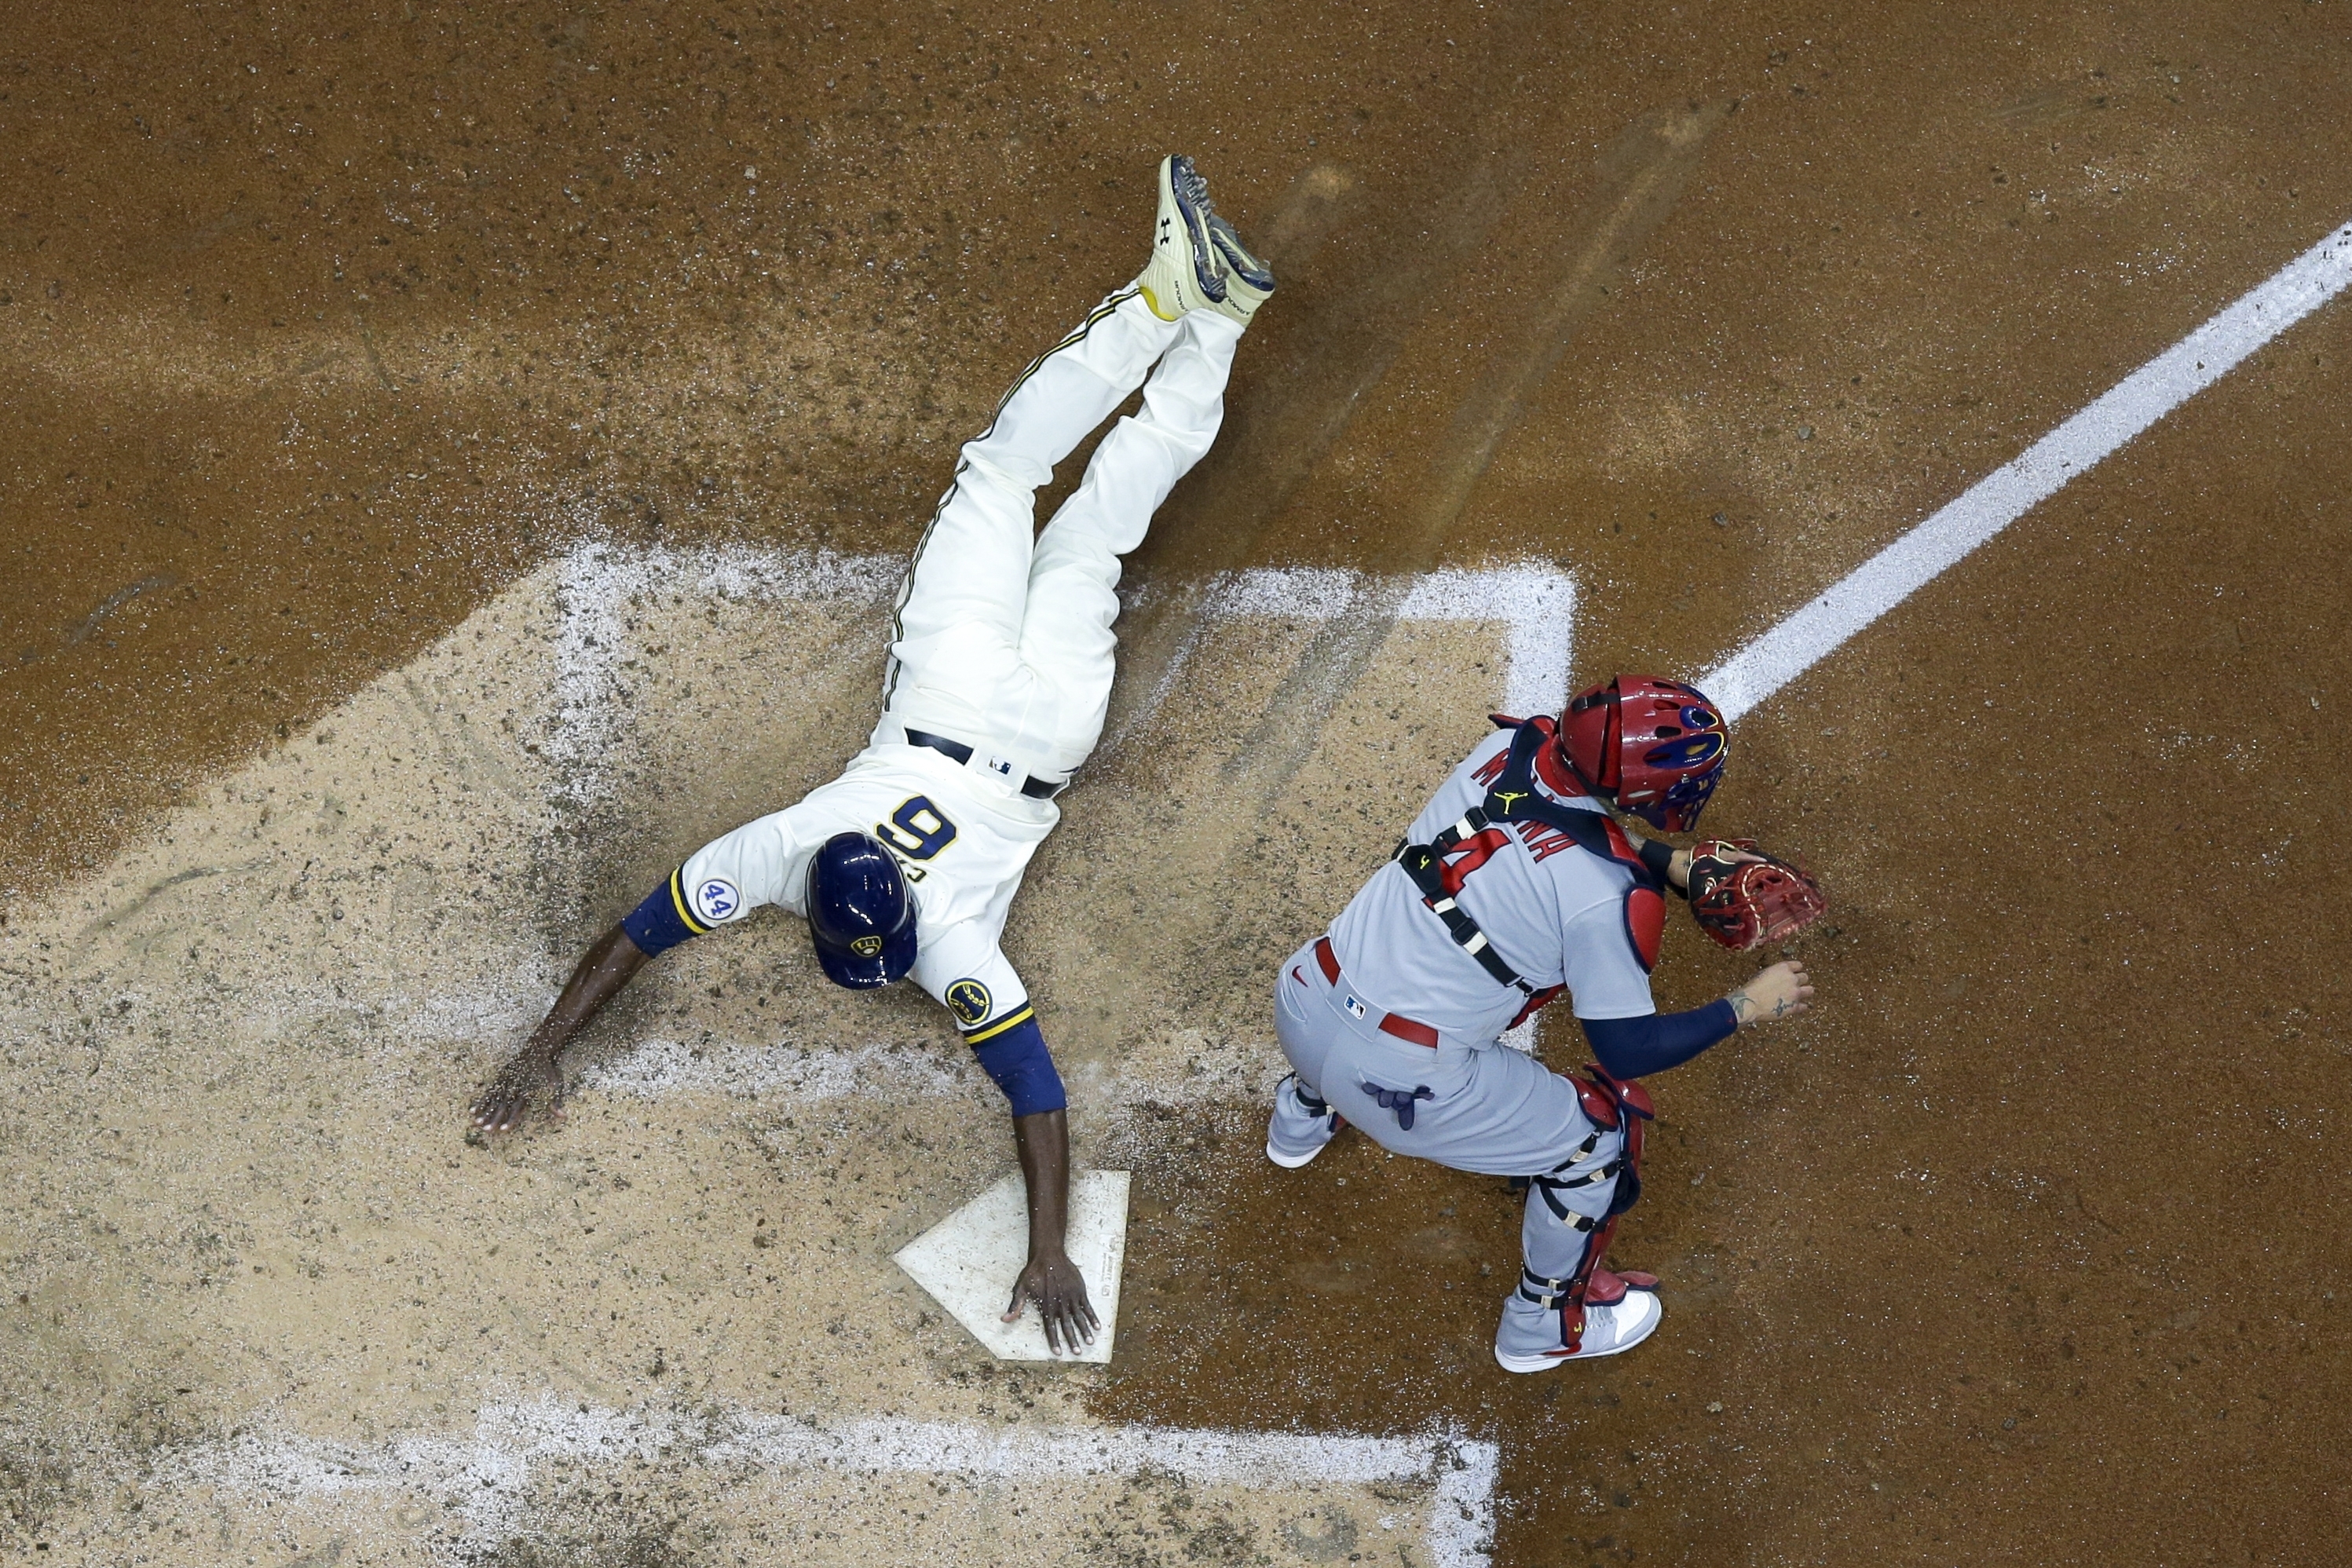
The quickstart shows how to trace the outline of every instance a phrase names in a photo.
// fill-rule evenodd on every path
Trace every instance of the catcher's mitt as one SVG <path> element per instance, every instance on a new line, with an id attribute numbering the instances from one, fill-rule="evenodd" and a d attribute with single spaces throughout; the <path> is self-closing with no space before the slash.
<path id="1" fill-rule="evenodd" d="M 1688 883 L 1693 917 L 1712 939 L 1733 951 L 1747 951 L 1767 942 L 1781 942 L 1795 935 L 1826 912 L 1826 901 L 1816 882 L 1801 869 L 1763 852 L 1753 840 L 1708 840 L 1693 848 Z M 1742 861 L 1734 857 L 1742 852 L 1759 858 Z"/>

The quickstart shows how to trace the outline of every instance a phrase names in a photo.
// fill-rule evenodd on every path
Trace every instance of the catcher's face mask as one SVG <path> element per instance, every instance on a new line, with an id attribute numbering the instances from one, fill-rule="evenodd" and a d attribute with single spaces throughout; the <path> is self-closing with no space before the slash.
<path id="1" fill-rule="evenodd" d="M 1664 832 L 1691 831 L 1719 780 L 1728 748 L 1727 729 L 1717 707 L 1694 686 L 1656 677 L 1622 676 L 1574 696 L 1560 719 L 1560 742 L 1572 768 L 1591 790 Z"/>

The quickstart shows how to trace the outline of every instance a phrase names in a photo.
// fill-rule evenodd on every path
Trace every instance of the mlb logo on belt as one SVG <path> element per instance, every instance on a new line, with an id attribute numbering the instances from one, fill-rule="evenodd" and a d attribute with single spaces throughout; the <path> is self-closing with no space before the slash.
<path id="1" fill-rule="evenodd" d="M 1344 998 L 1344 1008 L 1353 1017 L 1360 1019 L 1366 1018 L 1368 1009 L 1365 1005 L 1350 995 Z"/>
<path id="2" fill-rule="evenodd" d="M 986 758 L 984 765 L 986 769 L 1004 779 L 1011 779 L 1014 775 L 1014 765 L 1009 760 L 991 756 Z"/>

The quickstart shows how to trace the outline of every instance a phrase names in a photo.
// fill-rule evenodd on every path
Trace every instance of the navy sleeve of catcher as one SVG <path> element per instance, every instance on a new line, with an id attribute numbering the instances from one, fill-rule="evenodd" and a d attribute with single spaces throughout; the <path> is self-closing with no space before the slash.
<path id="1" fill-rule="evenodd" d="M 1672 846 L 1656 840 L 1643 840 L 1637 852 L 1643 865 L 1655 878 L 1661 888 L 1687 902 L 1690 896 L 1688 886 L 1675 883 L 1671 877 L 1672 860 L 1676 852 Z"/>
<path id="2" fill-rule="evenodd" d="M 975 1058 L 1008 1097 L 1012 1115 L 1016 1118 L 1066 1108 L 1066 1093 L 1034 1017 L 1029 1017 L 972 1048 Z"/>
<path id="3" fill-rule="evenodd" d="M 1674 1014 L 1611 1019 L 1580 1019 L 1601 1066 L 1620 1081 L 1639 1078 L 1682 1064 L 1734 1032 L 1738 1019 L 1728 999 L 1719 999 L 1702 1008 Z"/>
<path id="4" fill-rule="evenodd" d="M 647 956 L 655 956 L 699 934 L 705 927 L 693 924 L 686 914 L 677 871 L 624 918 L 623 926 L 630 940 Z"/>

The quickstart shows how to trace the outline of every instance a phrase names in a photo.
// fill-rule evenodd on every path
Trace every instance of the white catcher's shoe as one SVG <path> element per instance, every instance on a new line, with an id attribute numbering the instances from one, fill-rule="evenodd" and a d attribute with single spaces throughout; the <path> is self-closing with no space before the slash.
<path id="1" fill-rule="evenodd" d="M 1193 309 L 1212 309 L 1245 327 L 1257 307 L 1274 291 L 1271 270 L 1244 246 L 1232 225 L 1215 214 L 1205 182 L 1187 155 L 1163 157 L 1157 178 L 1159 199 L 1151 259 L 1136 281 L 1148 306 L 1164 320 L 1175 320 Z"/>
<path id="2" fill-rule="evenodd" d="M 1507 1300 L 1494 1350 L 1497 1364 L 1507 1371 L 1524 1374 L 1543 1371 L 1570 1360 L 1589 1359 L 1618 1354 L 1633 1347 L 1654 1333 L 1662 1321 L 1663 1307 L 1654 1288 L 1628 1287 L 1614 1303 L 1586 1302 L 1580 1348 L 1571 1354 L 1564 1349 L 1559 1311 L 1537 1305 L 1539 1299 L 1517 1290 Z"/>

